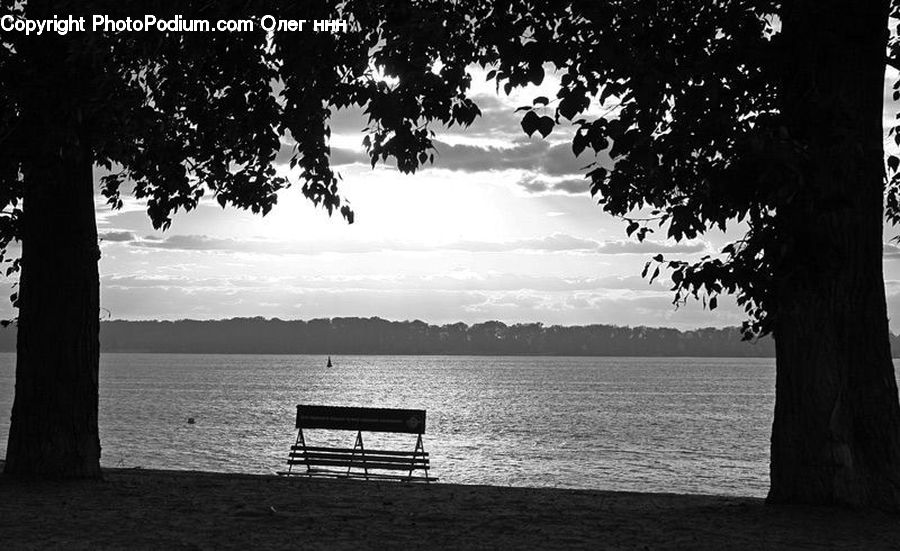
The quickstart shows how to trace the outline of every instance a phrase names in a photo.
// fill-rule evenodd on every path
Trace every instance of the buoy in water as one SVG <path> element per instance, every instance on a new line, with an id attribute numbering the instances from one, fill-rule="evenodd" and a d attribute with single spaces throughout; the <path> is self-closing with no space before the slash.
<path id="1" fill-rule="evenodd" d="M 195 418 L 193 417 L 189 417 L 187 420 L 187 424 L 195 424 Z"/>

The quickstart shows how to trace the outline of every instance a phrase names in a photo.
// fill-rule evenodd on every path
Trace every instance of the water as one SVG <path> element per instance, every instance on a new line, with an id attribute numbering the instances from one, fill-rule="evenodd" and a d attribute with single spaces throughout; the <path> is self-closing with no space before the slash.
<path id="1" fill-rule="evenodd" d="M 158 468 L 263 473 L 283 469 L 287 451 L 295 438 L 294 420 L 296 403 L 427 409 L 426 449 L 432 456 L 432 474 L 443 482 L 764 496 L 768 485 L 768 443 L 774 403 L 774 361 L 770 359 L 359 356 L 334 358 L 335 367 L 327 369 L 323 356 L 106 354 L 101 359 L 100 428 L 103 466 Z M 0 365 L 0 457 L 5 456 L 14 381 L 14 354 L 1 354 Z M 367 445 L 414 449 L 415 435 L 364 435 Z M 353 444 L 354 433 L 307 430 L 307 444 Z"/>

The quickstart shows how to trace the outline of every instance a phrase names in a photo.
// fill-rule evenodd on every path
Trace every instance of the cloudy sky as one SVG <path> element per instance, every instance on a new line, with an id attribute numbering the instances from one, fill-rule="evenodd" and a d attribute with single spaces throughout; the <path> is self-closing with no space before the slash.
<path id="1" fill-rule="evenodd" d="M 509 323 L 535 321 L 551 324 L 603 323 L 683 327 L 738 325 L 744 317 L 731 300 L 720 300 L 718 309 L 709 313 L 696 303 L 675 310 L 665 279 L 652 286 L 638 276 L 645 262 L 658 251 L 692 260 L 721 248 L 731 235 L 711 234 L 693 242 L 673 243 L 654 236 L 641 245 L 626 237 L 624 224 L 603 213 L 591 198 L 581 168 L 595 158 L 573 156 L 566 131 L 553 133 L 548 140 L 526 138 L 513 111 L 554 86 L 551 76 L 546 90 L 530 89 L 502 97 L 476 72 L 476 95 L 484 115 L 468 130 L 440 130 L 435 165 L 408 177 L 388 166 L 370 167 L 361 145 L 364 117 L 357 111 L 339 112 L 333 122 L 333 161 L 343 177 L 342 195 L 351 202 L 357 217 L 352 226 L 310 205 L 295 188 L 283 191 L 273 212 L 265 217 L 220 207 L 210 200 L 191 213 L 178 215 L 167 233 L 153 231 L 140 203 L 131 199 L 121 211 L 111 211 L 98 195 L 97 217 L 101 239 L 101 303 L 111 319 L 208 319 L 249 315 L 297 319 L 345 316 L 378 316 L 396 320 L 419 319 L 434 323 L 498 319 Z M 885 266 L 891 315 L 900 318 L 900 247 L 886 245 Z"/>

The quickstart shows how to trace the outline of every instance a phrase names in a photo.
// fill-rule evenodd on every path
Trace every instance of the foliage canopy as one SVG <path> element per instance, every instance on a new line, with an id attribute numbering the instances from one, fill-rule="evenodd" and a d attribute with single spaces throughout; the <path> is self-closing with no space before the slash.
<path id="1" fill-rule="evenodd" d="M 270 14 L 280 19 L 345 19 L 351 24 L 347 33 L 278 32 L 220 33 L 76 33 L 58 41 L 62 56 L 90 73 L 84 85 L 70 94 L 77 124 L 60 126 L 91 142 L 94 163 L 108 169 L 100 188 L 111 205 L 120 207 L 122 182 L 133 181 L 135 196 L 147 200 L 147 212 L 155 228 L 168 228 L 173 213 L 194 208 L 206 193 L 221 203 L 266 214 L 291 181 L 277 174 L 274 164 L 285 139 L 297 141 L 290 161 L 305 197 L 352 222 L 353 212 L 338 194 L 339 177 L 329 165 L 329 118 L 336 109 L 359 105 L 370 118 L 363 140 L 373 164 L 390 159 L 407 174 L 432 159 L 433 123 L 469 125 L 480 112 L 468 95 L 471 64 L 487 67 L 500 92 L 543 82 L 550 67 L 561 75 L 555 97 L 539 97 L 521 109 L 523 131 L 548 136 L 558 125 L 574 124 L 573 154 L 606 152 L 613 164 L 587 166 L 591 191 L 605 211 L 627 221 L 627 233 L 642 239 L 655 230 L 679 241 L 738 223 L 746 234 L 716 255 L 691 263 L 656 256 L 643 273 L 653 278 L 669 267 L 677 304 L 692 295 L 715 309 L 719 293 L 733 293 L 749 315 L 745 334 L 766 334 L 776 313 L 772 281 L 795 244 L 781 240 L 776 210 L 792 201 L 805 183 L 793 164 L 804 147 L 785 131 L 779 114 L 778 87 L 784 76 L 778 2 L 771 0 L 653 2 L 516 0 L 474 1 L 324 0 L 312 3 L 251 1 L 238 8 L 228 3 L 180 2 L 176 10 L 186 18 L 260 20 L 247 13 Z M 28 40 L 47 40 L 10 33 L 2 37 L 0 67 L 0 241 L 3 250 L 19 233 L 24 159 L 29 152 L 15 146 L 21 125 L 18 104 L 44 76 L 25 54 Z M 85 2 L 3 2 L 1 15 L 40 17 L 42 13 L 136 15 L 125 3 L 96 0 Z M 888 219 L 900 222 L 900 162 L 893 156 L 887 160 L 893 179 L 887 197 Z M 172 6 L 156 1 L 140 7 L 143 12 L 174 16 Z M 900 41 L 891 41 L 892 57 L 900 58 Z"/>

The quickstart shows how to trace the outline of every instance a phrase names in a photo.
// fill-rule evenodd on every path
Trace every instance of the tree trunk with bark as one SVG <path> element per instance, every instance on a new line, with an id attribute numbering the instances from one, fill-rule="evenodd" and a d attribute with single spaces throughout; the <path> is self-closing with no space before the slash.
<path id="1" fill-rule="evenodd" d="M 882 118 L 888 3 L 847 0 L 800 0 L 784 3 L 782 34 L 785 71 L 781 87 L 786 131 L 802 147 L 795 156 L 800 185 L 792 199 L 778 211 L 783 257 L 777 268 L 775 330 L 777 363 L 776 402 L 772 439 L 770 503 L 835 504 L 900 510 L 900 407 L 890 347 L 882 265 L 883 202 L 884 180 Z"/>
<path id="2" fill-rule="evenodd" d="M 99 325 L 99 254 L 95 216 L 91 146 L 82 106 L 90 94 L 89 64 L 79 62 L 73 37 L 60 38 L 50 34 L 29 39 L 21 53 L 27 61 L 28 92 L 21 105 L 22 123 L 18 142 L 29 158 L 23 167 L 24 194 L 15 396 L 4 472 L 11 475 L 71 478 L 100 478 L 100 447 L 98 429 Z"/>

